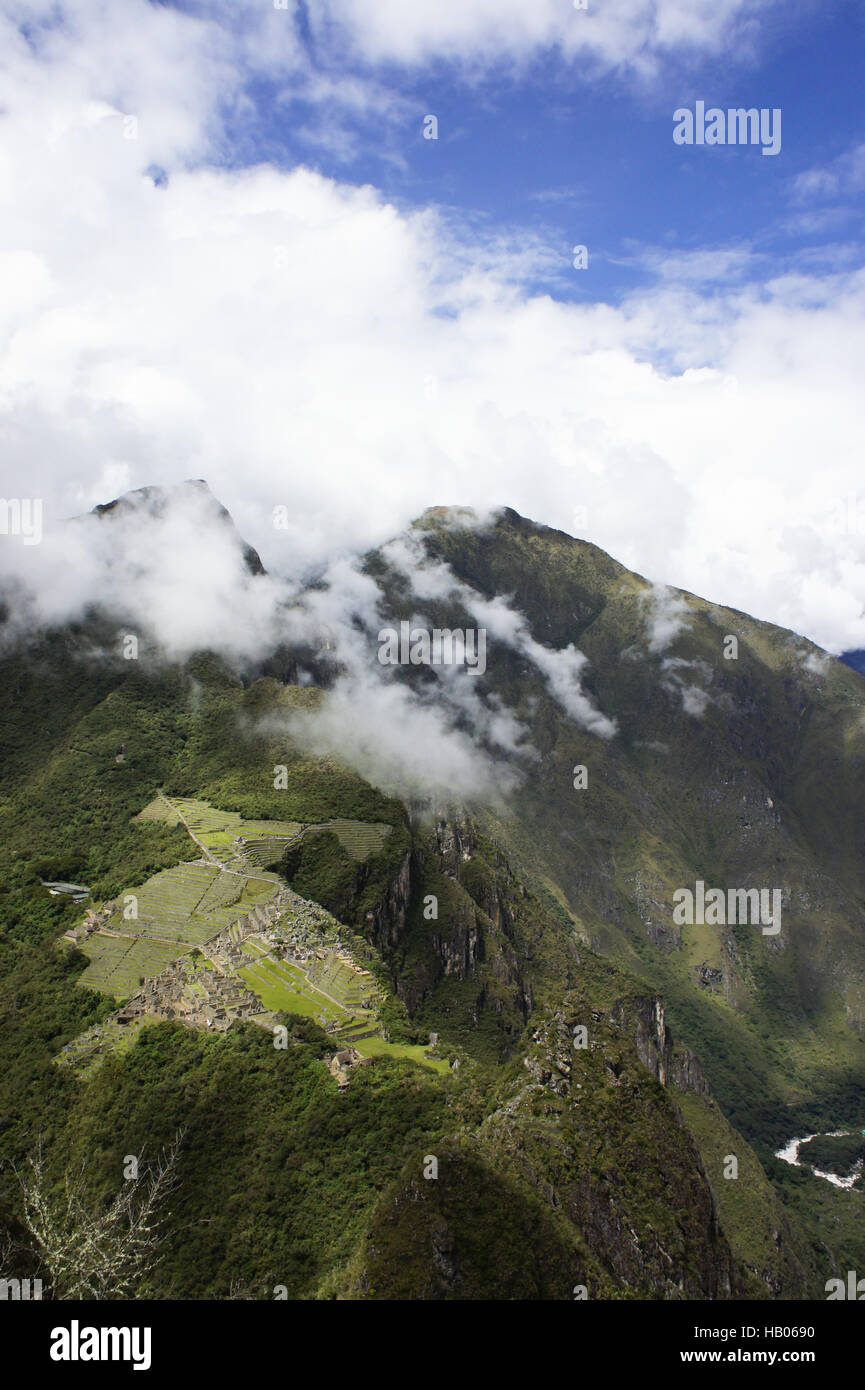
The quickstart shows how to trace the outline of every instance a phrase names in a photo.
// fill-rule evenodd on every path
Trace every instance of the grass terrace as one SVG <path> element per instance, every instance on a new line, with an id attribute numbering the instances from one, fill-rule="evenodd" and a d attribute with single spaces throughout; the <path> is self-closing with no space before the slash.
<path id="1" fill-rule="evenodd" d="M 279 882 L 274 876 L 248 877 L 224 873 L 215 866 L 183 864 L 154 876 L 134 892 L 138 902 L 138 919 L 126 920 L 119 911 L 110 918 L 103 930 L 86 938 L 80 946 L 91 962 L 79 979 L 79 984 L 124 998 L 138 988 L 141 980 L 160 973 L 173 959 L 204 943 L 233 924 L 242 915 L 271 898 Z"/>
<path id="2" fill-rule="evenodd" d="M 119 1000 L 135 992 L 143 979 L 159 974 L 178 954 L 177 945 L 150 940 L 147 936 L 138 938 L 115 937 L 95 934 L 82 943 L 81 948 L 91 960 L 78 980 L 78 984 L 110 994 Z"/>
<path id="3" fill-rule="evenodd" d="M 267 1009 L 275 1013 L 287 1012 L 330 1022 L 343 1017 L 342 1011 L 330 1001 L 309 986 L 301 972 L 283 964 L 261 957 L 254 963 L 240 969 L 239 973 L 249 988 L 259 996 Z"/>
<path id="4" fill-rule="evenodd" d="M 426 1056 L 427 1048 L 423 1045 L 399 1044 L 388 1042 L 379 1034 L 350 1044 L 355 1047 L 361 1056 L 368 1057 L 387 1056 L 409 1060 L 442 1074 L 446 1074 L 451 1069 L 448 1060 Z"/>
<path id="5" fill-rule="evenodd" d="M 140 812 L 136 819 L 143 821 L 156 821 L 174 825 L 184 823 L 192 834 L 219 862 L 228 863 L 237 856 L 237 840 L 244 841 L 243 856 L 260 867 L 278 862 L 288 846 L 310 829 L 332 831 L 354 861 L 361 862 L 380 850 L 392 827 L 385 823 L 371 823 L 340 818 L 321 823 L 269 820 L 245 820 L 239 813 L 218 810 L 204 801 L 192 798 L 168 798 L 160 794 Z"/>

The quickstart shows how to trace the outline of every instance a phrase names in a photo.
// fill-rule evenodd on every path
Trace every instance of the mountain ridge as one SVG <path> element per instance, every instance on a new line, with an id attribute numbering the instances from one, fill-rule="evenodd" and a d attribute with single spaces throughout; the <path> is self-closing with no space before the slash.
<path id="1" fill-rule="evenodd" d="M 10 1054 L 0 1098 L 6 1147 L 23 1163 L 33 1126 L 26 1099 L 36 1082 L 38 1123 L 69 1135 L 69 1152 L 84 1152 L 107 1124 L 117 1124 L 117 1153 L 194 1112 L 183 1210 L 190 1221 L 215 1205 L 222 1178 L 250 1160 L 213 1126 L 212 1076 L 221 1075 L 252 1147 L 263 1190 L 275 1185 L 296 1212 L 286 1238 L 255 1204 L 266 1248 L 232 1269 L 233 1224 L 221 1213 L 212 1245 L 170 1256 L 161 1295 L 211 1297 L 234 1278 L 260 1284 L 266 1268 L 290 1264 L 293 1296 L 376 1298 L 568 1297 L 579 1282 L 595 1297 L 816 1297 L 841 1260 L 858 1258 L 862 1192 L 832 1192 L 771 1156 L 801 1126 L 855 1123 L 865 1103 L 861 991 L 865 876 L 859 825 L 864 697 L 858 677 L 789 632 L 644 581 L 592 546 L 503 510 L 476 528 L 435 507 L 409 531 L 420 551 L 383 546 L 362 561 L 378 595 L 374 609 L 348 613 L 323 682 L 307 651 L 243 669 L 213 653 L 169 661 L 148 649 L 137 662 L 83 656 L 108 639 L 113 625 L 92 611 L 75 630 L 35 637 L 0 660 L 0 733 L 11 754 L 9 792 L 0 808 L 5 881 L 0 897 L 0 1008 L 14 1038 L 40 1038 L 24 1066 Z M 155 1022 L 87 1079 L 59 1080 L 53 1060 L 62 1044 L 107 1015 L 108 1002 L 75 985 L 87 958 L 54 944 L 77 910 L 46 895 L 41 879 L 88 883 L 97 902 L 136 891 L 145 878 L 189 856 L 182 832 L 138 817 L 160 788 L 257 821 L 305 821 L 308 831 L 270 866 L 303 898 L 319 904 L 366 942 L 388 987 L 382 1014 L 389 1037 L 410 1047 L 434 1034 L 457 1068 L 420 1080 L 411 1062 L 381 1057 L 355 1072 L 340 1099 L 326 1069 L 327 1036 L 290 1016 L 292 1062 L 281 1073 L 262 1030 L 243 1022 L 205 1043 L 179 1023 Z M 444 627 L 467 627 L 482 614 L 497 622 L 486 671 L 472 678 L 472 701 L 441 705 L 451 689 L 428 667 L 394 668 L 394 679 L 420 707 L 455 708 L 457 725 L 515 778 L 508 798 L 459 806 L 388 797 L 339 757 L 304 747 L 298 716 L 315 721 L 361 660 L 376 664 L 377 623 L 418 616 Z M 721 885 L 784 881 L 790 893 L 777 943 L 751 926 L 683 929 L 672 920 L 672 891 L 700 878 Z M 329 1136 L 348 1102 L 354 1128 L 344 1159 L 329 1138 L 314 1145 L 323 1190 L 336 1194 L 347 1162 L 356 1213 L 336 1245 L 291 1157 L 307 1143 L 296 1102 L 316 1096 L 319 1132 Z M 380 850 L 358 861 L 326 827 L 338 818 L 392 826 Z M 270 1093 L 284 1106 L 281 1167 L 260 1146 Z M 567 710 L 576 688 L 616 729 L 603 737 Z M 372 1185 L 361 1160 L 386 1115 L 391 1131 Z M 501 1221 L 510 1208 L 517 1229 L 541 1231 L 534 1249 L 507 1240 Z M 526 734 L 506 747 L 494 743 L 506 713 Z M 312 1255 L 311 1275 L 294 1264 L 288 1247 L 301 1238 Z M 0 1219 L 15 1226 L 15 1191 L 0 1187 Z M 423 1177 L 423 1154 L 439 1156 L 441 1186 Z M 94 1173 L 95 1192 L 109 1191 L 109 1159 Z M 420 1136 L 410 1114 L 412 1093 L 424 1115 Z M 741 1166 L 735 1183 L 723 1171 L 731 1152 Z M 735 661 L 722 655 L 727 636 L 740 642 Z M 821 784 L 827 768 L 834 774 L 831 803 Z M 587 787 L 573 786 L 576 766 L 587 769 Z"/>

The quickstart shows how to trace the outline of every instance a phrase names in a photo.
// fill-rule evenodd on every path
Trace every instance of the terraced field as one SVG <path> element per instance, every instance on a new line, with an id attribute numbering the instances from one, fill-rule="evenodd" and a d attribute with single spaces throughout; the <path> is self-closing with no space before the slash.
<path id="1" fill-rule="evenodd" d="M 137 988 L 142 979 L 158 974 L 173 959 L 202 944 L 256 906 L 269 900 L 279 884 L 274 874 L 249 877 L 225 873 L 215 866 L 200 864 L 183 864 L 155 875 L 134 892 L 138 902 L 138 919 L 126 920 L 120 911 L 109 918 L 103 930 L 84 939 L 80 947 L 91 960 L 78 983 L 125 998 Z"/>
<path id="2" fill-rule="evenodd" d="M 194 836 L 218 861 L 227 864 L 238 856 L 237 841 L 243 840 L 243 856 L 254 865 L 263 866 L 277 862 L 290 844 L 308 831 L 328 830 L 335 834 L 352 858 L 361 862 L 380 849 L 391 829 L 387 824 L 340 819 L 319 823 L 244 820 L 239 813 L 217 810 L 204 801 L 191 798 L 169 798 L 159 794 L 137 817 L 142 820 L 157 820 L 172 824 L 185 823 Z"/>
<path id="3" fill-rule="evenodd" d="M 277 863 L 289 845 L 308 833 L 321 830 L 328 830 L 335 834 L 352 858 L 361 863 L 380 848 L 391 828 L 388 824 L 368 823 L 343 819 L 328 822 L 304 824 L 270 822 L 242 822 L 240 834 L 244 842 L 244 853 L 253 863 L 264 865 Z"/>
<path id="4" fill-rule="evenodd" d="M 371 976 L 362 976 L 348 964 L 343 962 L 336 955 L 330 954 L 323 960 L 317 960 L 309 964 L 307 973 L 311 983 L 336 999 L 349 1013 L 361 1007 L 363 998 L 377 997 L 378 989 Z"/>
<path id="5" fill-rule="evenodd" d="M 287 963 L 260 958 L 255 963 L 241 969 L 239 973 L 246 983 L 262 1000 L 266 1008 L 275 1013 L 283 1012 L 294 1013 L 326 1022 L 331 1022 L 344 1016 L 341 1010 L 322 995 L 310 987 L 301 971 Z"/>
<path id="6" fill-rule="evenodd" d="M 237 841 L 252 842 L 246 849 L 246 857 L 256 863 L 264 866 L 279 859 L 287 846 L 304 828 L 299 822 L 246 821 L 236 812 L 219 811 L 205 802 L 192 799 L 176 798 L 174 804 L 190 830 L 218 860 L 226 863 L 237 856 Z"/>
<path id="7" fill-rule="evenodd" d="M 398 1055 L 441 1070 L 448 1064 L 425 1056 L 426 1048 L 391 1044 L 383 1039 L 377 1009 L 382 991 L 370 973 L 358 971 L 349 959 L 333 949 L 300 965 L 276 957 L 255 937 L 242 940 L 234 923 L 256 905 L 267 901 L 279 887 L 279 876 L 267 871 L 248 872 L 249 863 L 272 864 L 291 842 L 308 831 L 327 829 L 336 835 L 351 857 L 360 862 L 381 848 L 391 826 L 340 819 L 320 824 L 244 820 L 238 813 L 218 811 L 205 802 L 189 798 L 169 799 L 160 793 L 139 815 L 138 819 L 185 825 L 192 837 L 214 862 L 185 863 L 155 875 L 135 891 L 139 916 L 130 921 L 117 911 L 99 931 L 84 939 L 80 946 L 91 959 L 79 982 L 125 999 L 146 978 L 157 974 L 170 963 L 226 929 L 248 960 L 236 973 L 272 1014 L 292 1013 L 316 1019 L 321 1025 L 339 1024 L 333 1039 L 343 1046 L 354 1046 L 362 1056 Z"/>
<path id="8" fill-rule="evenodd" d="M 332 1035 L 335 1043 L 343 1047 L 353 1047 L 362 1057 L 388 1056 L 404 1058 L 445 1073 L 449 1064 L 443 1059 L 430 1058 L 424 1045 L 395 1044 L 384 1040 L 375 1007 L 367 1010 L 361 1008 L 361 1000 L 368 997 L 377 1002 L 380 992 L 371 976 L 360 973 L 336 954 L 330 952 L 324 960 L 309 961 L 302 968 L 286 961 L 274 960 L 259 942 L 246 940 L 242 947 L 250 959 L 250 964 L 239 972 L 245 981 L 273 1014 L 283 1012 L 312 1017 L 323 1025 L 337 1021 L 342 1024 Z M 327 991 L 327 998 L 317 987 Z"/>
<path id="9" fill-rule="evenodd" d="M 199 946 L 257 904 L 272 896 L 276 881 L 273 877 L 249 878 L 224 874 L 213 865 L 182 864 L 172 869 L 160 872 L 135 891 L 138 902 L 138 920 L 127 920 L 118 912 L 108 920 L 107 929 L 131 936 L 141 935 L 161 940 L 178 941 L 190 946 Z"/>
<path id="10" fill-rule="evenodd" d="M 272 1012 L 292 1012 L 315 1018 L 324 1023 L 338 1022 L 342 1024 L 337 1036 L 340 1042 L 349 1043 L 372 1034 L 380 1035 L 380 1025 L 374 1009 L 363 1009 L 363 998 L 378 998 L 371 977 L 360 974 L 349 964 L 331 953 L 323 960 L 310 961 L 301 966 L 283 959 L 275 959 L 259 941 L 247 939 L 241 946 L 250 961 L 239 973 Z"/>
<path id="11" fill-rule="evenodd" d="M 91 961 L 77 981 L 80 985 L 114 995 L 118 999 L 127 997 L 137 989 L 142 979 L 159 974 L 178 954 L 177 945 L 143 938 L 114 937 L 98 934 L 89 937 L 80 947 Z"/>
<path id="12" fill-rule="evenodd" d="M 174 806 L 166 798 L 158 796 L 132 819 L 136 821 L 159 822 L 171 825 L 178 825 L 182 823 L 181 818 Z"/>
<path id="13" fill-rule="evenodd" d="M 257 866 L 263 867 L 279 863 L 289 844 L 303 832 L 302 826 L 294 837 L 280 837 L 273 835 L 262 835 L 252 840 L 244 839 L 243 854 L 246 860 Z"/>
<path id="14" fill-rule="evenodd" d="M 311 829 L 325 829 L 333 832 L 353 859 L 361 862 L 380 849 L 391 830 L 391 826 L 384 823 L 371 823 L 341 819 L 336 820 L 309 827 Z"/>

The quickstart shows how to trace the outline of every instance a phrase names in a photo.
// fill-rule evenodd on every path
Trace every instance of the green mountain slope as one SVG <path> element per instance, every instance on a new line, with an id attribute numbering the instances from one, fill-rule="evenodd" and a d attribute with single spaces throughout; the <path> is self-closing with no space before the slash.
<path id="1" fill-rule="evenodd" d="M 381 621 L 424 613 L 436 626 L 472 626 L 472 603 L 505 597 L 534 640 L 554 652 L 574 643 L 588 658 L 582 688 L 617 730 L 607 739 L 577 725 L 526 651 L 492 638 L 477 697 L 519 717 L 533 751 L 494 755 L 521 774 L 506 804 L 409 806 L 286 735 L 285 716 L 324 707 L 341 657 L 318 683 L 293 684 L 297 662 L 289 650 L 244 672 L 207 653 L 173 665 L 149 650 L 130 663 L 116 651 L 116 622 L 103 612 L 5 650 L 0 658 L 0 733 L 5 755 L 0 835 L 0 1149 L 20 1169 L 41 1142 L 53 1191 L 83 1158 L 94 1205 L 118 1188 L 124 1155 L 165 1144 L 183 1127 L 179 1195 L 164 1228 L 164 1255 L 140 1290 L 162 1297 L 272 1296 L 275 1285 L 303 1298 L 568 1298 L 705 1298 L 818 1297 L 844 1260 L 865 1263 L 861 1188 L 843 1192 L 770 1156 L 791 1135 L 865 1125 L 865 930 L 860 808 L 865 684 L 794 636 L 684 594 L 676 608 L 596 548 L 505 512 L 488 528 L 459 527 L 443 509 L 426 515 L 414 534 L 429 562 L 445 562 L 462 591 L 420 603 L 387 550 L 365 560 L 381 589 Z M 88 958 L 58 942 L 82 908 L 45 890 L 42 879 L 86 883 L 96 906 L 191 858 L 186 827 L 141 814 L 161 791 L 180 805 L 215 808 L 251 823 L 292 890 L 332 912 L 377 980 L 384 1033 L 405 1055 L 372 1055 L 336 1082 L 332 1040 L 311 1018 L 286 1018 L 291 1043 L 283 1051 L 252 1021 L 214 1037 L 177 1023 L 155 1023 L 94 1069 L 58 1068 L 59 1051 L 115 1007 L 78 983 Z M 672 893 L 699 880 L 716 887 L 784 887 L 782 930 L 676 925 Z M 20 1240 L 22 1268 L 31 1260 L 15 1176 L 0 1169 L 0 1221 Z M 409 1059 L 437 1034 L 438 1071 Z M 235 852 L 196 821 L 216 864 Z M 407 668 L 394 679 L 423 682 L 430 673 Z M 573 788 L 575 766 L 587 767 L 588 787 Z M 723 657 L 726 636 L 739 640 L 737 659 Z"/>
<path id="2" fill-rule="evenodd" d="M 860 677 L 795 635 L 679 593 L 683 624 L 660 653 L 648 647 L 651 592 L 644 582 L 589 545 L 506 513 L 483 534 L 452 527 L 435 515 L 424 518 L 426 551 L 483 598 L 506 593 L 539 642 L 558 649 L 574 641 L 589 659 L 583 684 L 601 711 L 617 720 L 618 732 L 611 740 L 580 731 L 553 698 L 540 675 L 490 637 L 485 685 L 526 720 L 539 756 L 503 815 L 483 819 L 526 872 L 560 892 L 584 939 L 663 991 L 681 1034 L 704 1053 L 705 1072 L 731 1115 L 752 1138 L 774 1143 L 803 1125 L 832 1127 L 861 1119 L 865 1106 L 865 857 L 862 831 L 865 790 L 865 687 Z M 673 893 L 700 880 L 719 888 L 773 887 L 784 890 L 781 930 L 775 937 L 752 925 L 679 927 L 673 920 Z M 699 715 L 682 707 L 683 681 L 706 697 Z M 433 621 L 455 623 L 465 611 L 425 604 Z M 586 766 L 589 787 L 574 790 L 572 769 Z M 738 659 L 723 658 L 726 636 L 738 638 Z"/>

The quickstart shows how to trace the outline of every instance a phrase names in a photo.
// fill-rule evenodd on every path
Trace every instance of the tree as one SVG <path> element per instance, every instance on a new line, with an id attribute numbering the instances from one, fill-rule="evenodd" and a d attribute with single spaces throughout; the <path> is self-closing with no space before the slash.
<path id="1" fill-rule="evenodd" d="M 85 1190 L 85 1165 L 76 1173 L 66 1170 L 62 1195 L 50 1191 L 41 1149 L 28 1159 L 27 1172 L 18 1175 L 23 1195 L 24 1224 L 35 1242 L 41 1265 L 46 1271 L 54 1298 L 62 1299 L 119 1299 L 135 1296 L 146 1272 L 160 1261 L 163 1236 L 160 1228 L 169 1212 L 164 1210 L 164 1203 L 177 1184 L 177 1162 L 184 1131 L 178 1130 L 171 1145 L 161 1151 L 154 1168 L 142 1168 L 139 1155 L 138 1176 L 124 1180 L 122 1188 L 106 1208 L 98 1211 L 88 1202 Z"/>

